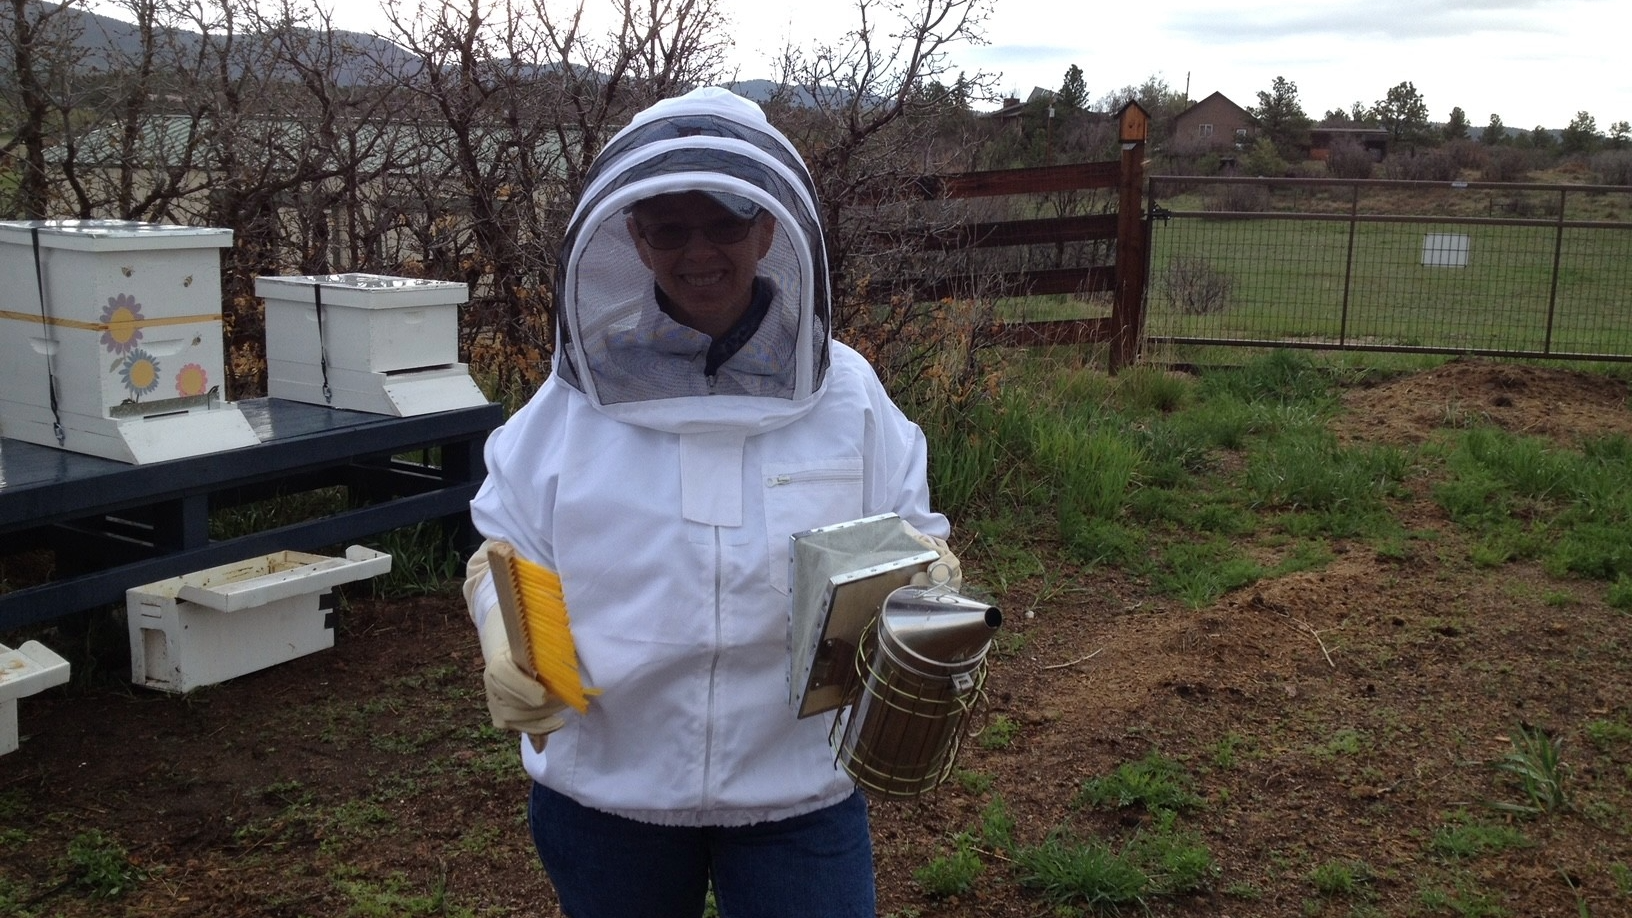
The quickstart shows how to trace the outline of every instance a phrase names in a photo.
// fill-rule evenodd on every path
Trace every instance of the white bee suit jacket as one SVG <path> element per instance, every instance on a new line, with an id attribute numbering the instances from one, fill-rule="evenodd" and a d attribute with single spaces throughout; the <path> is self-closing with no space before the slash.
<path id="1" fill-rule="evenodd" d="M 804 169 L 754 105 L 718 89 L 705 89 L 654 107 L 613 140 L 599 158 L 569 232 L 557 285 L 558 339 L 553 374 L 532 400 L 491 436 L 485 453 L 489 476 L 472 504 L 472 518 L 485 537 L 511 541 L 523 555 L 559 572 L 585 680 L 602 690 L 582 717 L 572 712 L 542 754 L 521 743 L 524 766 L 533 779 L 590 807 L 668 825 L 741 825 L 798 815 L 841 801 L 855 786 L 834 763 L 827 717 L 796 718 L 789 691 L 790 537 L 794 532 L 891 511 L 930 535 L 947 536 L 947 520 L 929 509 L 924 435 L 891 401 L 869 364 L 853 350 L 829 339 L 825 257 Z M 651 275 L 634 253 L 621 215 L 631 202 L 669 190 L 717 189 L 754 200 L 777 218 L 777 240 L 759 272 L 774 284 L 775 298 L 753 341 L 701 389 L 699 365 L 673 344 L 654 347 L 648 373 L 629 379 L 628 343 L 652 326 Z M 471 608 L 486 611 L 495 601 L 490 581 L 480 585 Z"/>

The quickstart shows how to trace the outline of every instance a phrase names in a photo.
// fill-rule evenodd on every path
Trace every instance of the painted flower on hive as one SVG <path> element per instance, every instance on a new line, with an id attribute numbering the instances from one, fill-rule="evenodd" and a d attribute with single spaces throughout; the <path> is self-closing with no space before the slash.
<path id="1" fill-rule="evenodd" d="M 101 343 L 113 354 L 127 354 L 138 345 L 142 337 L 140 323 L 143 319 L 140 305 L 130 294 L 121 294 L 109 298 L 101 316 L 101 323 L 106 327 L 101 336 Z"/>
<path id="2" fill-rule="evenodd" d="M 207 371 L 200 365 L 196 363 L 189 363 L 182 367 L 178 372 L 175 378 L 176 392 L 183 397 L 203 395 L 209 390 L 209 379 Z"/>
<path id="3" fill-rule="evenodd" d="M 138 398 L 151 392 L 158 387 L 160 376 L 160 368 L 157 359 L 144 350 L 138 348 L 131 351 L 126 357 L 120 370 L 120 375 L 123 383 L 132 396 Z"/>

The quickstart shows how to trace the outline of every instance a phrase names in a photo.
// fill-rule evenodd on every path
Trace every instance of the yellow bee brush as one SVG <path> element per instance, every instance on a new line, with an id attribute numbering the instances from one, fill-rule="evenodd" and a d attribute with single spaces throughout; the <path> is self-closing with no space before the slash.
<path id="1" fill-rule="evenodd" d="M 496 541 L 489 544 L 488 558 L 513 657 L 518 665 L 541 683 L 551 696 L 581 713 L 587 712 L 590 697 L 601 693 L 598 689 L 584 687 L 559 576 L 554 572 L 517 554 L 508 542 Z"/>

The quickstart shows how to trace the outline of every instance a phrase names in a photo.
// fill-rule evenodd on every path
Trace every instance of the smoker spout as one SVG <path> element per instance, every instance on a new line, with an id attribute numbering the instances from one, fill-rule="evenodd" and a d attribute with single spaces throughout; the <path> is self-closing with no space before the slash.
<path id="1" fill-rule="evenodd" d="M 902 587 L 892 592 L 885 600 L 880 618 L 880 631 L 895 648 L 916 658 L 919 664 L 934 667 L 950 667 L 983 657 L 997 628 L 1001 626 L 1002 616 L 998 607 L 940 588 Z"/>

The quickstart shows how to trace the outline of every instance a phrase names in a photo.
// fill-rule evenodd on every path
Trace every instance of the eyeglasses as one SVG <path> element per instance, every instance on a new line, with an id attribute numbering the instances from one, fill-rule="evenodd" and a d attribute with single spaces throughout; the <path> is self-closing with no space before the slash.
<path id="1" fill-rule="evenodd" d="M 653 249 L 666 251 L 682 248 L 691 240 L 694 231 L 700 231 L 709 242 L 718 245 L 729 245 L 741 242 L 747 237 L 754 223 L 754 219 L 724 218 L 699 227 L 675 222 L 664 222 L 645 225 L 637 224 L 637 230 L 643 240 Z"/>

